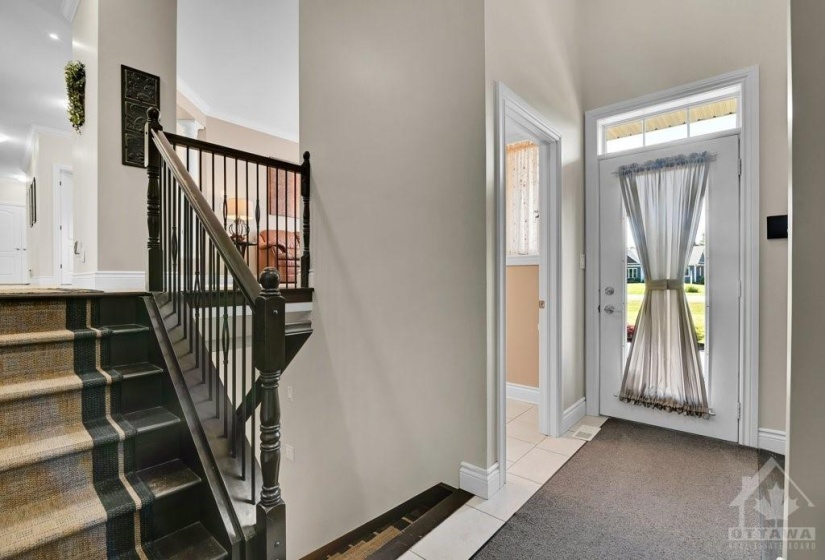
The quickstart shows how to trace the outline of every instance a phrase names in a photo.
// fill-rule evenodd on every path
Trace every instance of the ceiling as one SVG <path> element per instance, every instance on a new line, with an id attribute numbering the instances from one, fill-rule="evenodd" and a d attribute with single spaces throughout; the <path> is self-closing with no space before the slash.
<path id="1" fill-rule="evenodd" d="M 9 179 L 25 180 L 24 173 L 30 136 L 35 129 L 56 130 L 66 134 L 71 130 L 66 114 L 66 97 L 63 67 L 71 58 L 71 24 L 61 14 L 62 0 L 1 0 L 0 5 L 0 135 L 7 140 L 0 142 L 0 180 Z M 58 39 L 49 38 L 53 32 Z"/>
<path id="2" fill-rule="evenodd" d="M 178 0 L 178 69 L 179 89 L 206 114 L 294 141 L 298 140 L 298 0 L 246 0 L 240 3 L 221 0 Z M 71 130 L 66 114 L 66 97 L 63 68 L 72 55 L 70 21 L 62 15 L 77 0 L 1 0 L 0 5 L 0 140 L 0 180 L 24 180 L 32 135 L 37 129 L 68 134 Z"/>
<path id="3" fill-rule="evenodd" d="M 298 138 L 298 0 L 246 0 L 242 2 L 228 2 L 224 0 L 178 0 L 178 89 L 209 116 L 232 122 L 294 141 Z"/>

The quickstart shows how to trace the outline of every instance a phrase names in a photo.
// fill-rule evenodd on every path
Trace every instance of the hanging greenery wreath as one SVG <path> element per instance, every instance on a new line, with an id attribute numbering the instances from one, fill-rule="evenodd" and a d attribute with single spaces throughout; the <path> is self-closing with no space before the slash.
<path id="1" fill-rule="evenodd" d="M 85 66 L 82 62 L 76 61 L 67 63 L 65 67 L 65 76 L 68 98 L 68 104 L 67 111 L 69 119 L 74 129 L 79 133 L 85 122 L 85 89 L 86 79 Z"/>

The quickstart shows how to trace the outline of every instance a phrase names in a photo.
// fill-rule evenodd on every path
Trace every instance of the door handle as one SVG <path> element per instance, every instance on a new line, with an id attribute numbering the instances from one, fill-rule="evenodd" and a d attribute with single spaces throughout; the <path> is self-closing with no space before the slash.
<path id="1" fill-rule="evenodd" d="M 615 311 L 615 307 L 612 305 L 607 305 L 603 307 L 605 314 L 613 314 Z"/>

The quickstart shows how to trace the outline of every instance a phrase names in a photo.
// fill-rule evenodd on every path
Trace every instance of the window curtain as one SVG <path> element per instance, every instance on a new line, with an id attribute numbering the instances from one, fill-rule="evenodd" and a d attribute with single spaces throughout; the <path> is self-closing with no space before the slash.
<path id="1" fill-rule="evenodd" d="M 508 145 L 506 149 L 506 234 L 508 255 L 538 255 L 539 248 L 539 146 L 531 142 L 526 141 Z"/>
<path id="2" fill-rule="evenodd" d="M 695 416 L 709 415 L 707 394 L 693 322 L 684 287 L 684 274 L 697 232 L 707 185 L 711 155 L 706 152 L 652 161 L 639 165 L 623 166 L 618 171 L 623 198 L 645 279 L 645 292 L 635 327 L 634 339 L 626 362 L 619 398 L 623 401 Z"/>

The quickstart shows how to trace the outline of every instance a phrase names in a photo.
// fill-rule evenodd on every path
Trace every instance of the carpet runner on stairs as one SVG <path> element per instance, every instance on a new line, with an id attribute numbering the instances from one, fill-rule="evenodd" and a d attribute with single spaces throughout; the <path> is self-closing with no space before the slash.
<path id="1" fill-rule="evenodd" d="M 100 326 L 100 298 L 75 296 L 0 299 L 0 559 L 23 559 L 170 558 L 193 543 L 175 533 L 191 535 L 205 552 L 199 558 L 226 558 L 225 552 L 199 524 L 174 528 L 171 535 L 160 535 L 152 510 L 164 500 L 200 484 L 200 478 L 172 453 L 176 448 L 180 418 L 160 406 L 124 411 L 122 394 L 124 382 L 163 373 L 161 369 L 146 362 L 145 338 L 151 333 L 148 327 L 137 324 Z M 134 362 L 118 367 L 113 357 L 139 357 Z"/>

